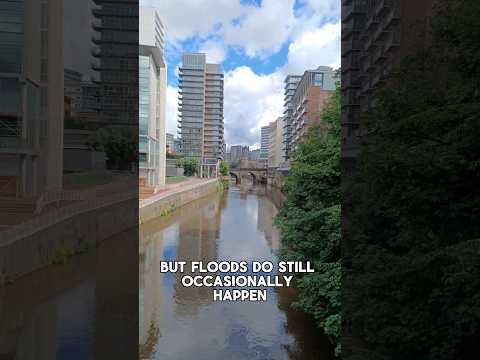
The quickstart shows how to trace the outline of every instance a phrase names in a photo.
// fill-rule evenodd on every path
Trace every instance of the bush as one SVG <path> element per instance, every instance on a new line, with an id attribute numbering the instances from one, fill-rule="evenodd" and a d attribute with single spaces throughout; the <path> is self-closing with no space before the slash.
<path id="1" fill-rule="evenodd" d="M 198 159 L 196 158 L 191 157 L 187 158 L 177 159 L 177 165 L 178 167 L 182 167 L 184 170 L 184 175 L 188 176 L 192 176 L 198 173 L 199 168 L 200 164 Z"/>
<path id="2" fill-rule="evenodd" d="M 228 163 L 224 161 L 221 161 L 220 163 L 219 170 L 221 175 L 224 176 L 228 176 L 230 173 L 230 168 Z"/>
<path id="3" fill-rule="evenodd" d="M 336 353 L 340 352 L 338 341 L 341 327 L 340 286 L 341 271 L 340 262 L 340 241 L 341 235 L 340 206 L 341 200 L 340 179 L 340 92 L 338 89 L 321 116 L 321 126 L 313 127 L 293 155 L 293 163 L 285 184 L 287 196 L 275 220 L 282 233 L 282 244 L 281 255 L 285 260 L 300 261 L 310 261 L 314 266 L 315 272 L 298 277 L 299 300 L 295 305 L 312 315 L 333 343 L 337 345 Z"/>
<path id="4" fill-rule="evenodd" d="M 132 163 L 138 163 L 138 132 L 132 128 L 103 128 L 97 132 L 87 141 L 87 145 L 91 148 L 97 151 L 103 151 L 107 154 L 109 168 L 114 169 L 130 169 Z"/>

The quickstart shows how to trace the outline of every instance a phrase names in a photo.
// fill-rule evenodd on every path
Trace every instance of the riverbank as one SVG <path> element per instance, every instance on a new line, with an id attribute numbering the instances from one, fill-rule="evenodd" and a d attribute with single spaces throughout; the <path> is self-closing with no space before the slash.
<path id="1" fill-rule="evenodd" d="M 139 208 L 139 221 L 140 225 L 155 218 L 165 216 L 172 212 L 176 209 L 188 203 L 218 191 L 218 179 L 191 179 L 193 180 L 183 182 L 167 190 L 149 197 L 140 201 Z"/>

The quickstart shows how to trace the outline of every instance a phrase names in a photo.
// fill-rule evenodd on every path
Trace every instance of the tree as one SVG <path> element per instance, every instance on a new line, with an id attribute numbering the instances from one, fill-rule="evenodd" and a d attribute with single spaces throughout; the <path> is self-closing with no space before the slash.
<path id="1" fill-rule="evenodd" d="M 476 358 L 480 331 L 480 197 L 478 189 L 480 181 L 480 119 L 479 69 L 460 65 L 467 61 L 478 64 L 480 51 L 478 40 L 480 7 L 478 1 L 458 1 L 446 0 L 438 3 L 433 21 L 433 46 L 426 51 L 406 60 L 394 74 L 387 85 L 376 94 L 376 107 L 366 117 L 367 135 L 361 150 L 357 174 L 348 191 L 353 195 L 353 215 L 346 232 L 349 243 L 354 244 L 343 281 L 349 284 L 349 305 L 346 309 L 352 333 L 346 335 L 350 351 L 342 353 L 344 359 L 365 359 L 412 359 L 459 360 Z"/>
<path id="2" fill-rule="evenodd" d="M 184 170 L 184 174 L 187 176 L 193 176 L 196 172 L 197 174 L 200 165 L 199 161 L 197 158 L 189 157 L 185 157 L 187 158 L 178 159 L 177 162 L 177 166 L 182 167 Z"/>
<path id="3" fill-rule="evenodd" d="M 136 129 L 124 128 L 103 128 L 98 131 L 88 140 L 87 145 L 97 151 L 102 151 L 106 153 L 109 167 L 113 169 L 130 169 L 132 163 L 138 163 L 138 133 Z"/>
<path id="4" fill-rule="evenodd" d="M 297 278 L 297 284 L 300 291 L 299 300 L 296 305 L 308 313 L 313 315 L 318 324 L 337 346 L 336 352 L 339 353 L 338 339 L 341 327 L 340 286 L 341 271 L 340 262 L 340 239 L 341 235 L 340 212 L 341 195 L 340 181 L 340 91 L 338 88 L 320 117 L 321 126 L 316 126 L 310 129 L 304 141 L 301 142 L 293 155 L 293 163 L 285 185 L 287 196 L 275 220 L 282 233 L 282 245 L 281 256 L 288 260 L 313 262 L 315 272 Z"/>
<path id="5" fill-rule="evenodd" d="M 222 161 L 220 162 L 219 171 L 222 176 L 229 176 L 230 172 L 230 168 L 228 163 L 224 161 Z"/>

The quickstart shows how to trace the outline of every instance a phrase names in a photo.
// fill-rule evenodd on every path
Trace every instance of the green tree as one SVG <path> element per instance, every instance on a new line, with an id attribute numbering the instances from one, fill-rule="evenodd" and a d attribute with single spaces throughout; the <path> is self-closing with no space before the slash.
<path id="1" fill-rule="evenodd" d="M 88 140 L 87 145 L 97 151 L 102 151 L 106 153 L 108 160 L 109 167 L 113 169 L 129 169 L 132 163 L 138 163 L 138 132 L 136 129 L 126 128 L 103 128 L 98 131 Z"/>
<path id="2" fill-rule="evenodd" d="M 477 188 L 480 183 L 480 127 L 479 58 L 480 52 L 478 19 L 480 11 L 479 1 L 438 1 L 433 22 L 433 46 L 425 52 L 406 60 L 383 89 L 376 94 L 376 106 L 366 117 L 366 137 L 362 146 L 357 175 L 348 191 L 353 197 L 353 214 L 345 235 L 353 249 L 347 262 L 349 266 L 341 283 L 348 283 L 350 300 L 346 312 L 350 326 L 346 339 L 349 350 L 343 352 L 343 359 L 413 359 L 458 360 L 475 358 L 471 353 L 478 355 L 477 345 L 480 337 L 480 193 Z"/>
<path id="3" fill-rule="evenodd" d="M 319 325 L 336 345 L 341 330 L 340 285 L 341 272 L 340 261 L 340 242 L 341 234 L 340 213 L 341 207 L 340 172 L 340 90 L 338 89 L 320 116 L 320 125 L 310 129 L 304 141 L 300 143 L 293 156 L 293 163 L 285 184 L 287 196 L 275 220 L 282 233 L 282 246 L 281 255 L 285 260 L 310 261 L 314 266 L 316 272 L 297 277 L 297 284 L 300 291 L 299 299 L 296 305 L 314 316 Z M 341 350 L 337 345 L 337 354 Z"/>
<path id="4" fill-rule="evenodd" d="M 193 157 L 185 157 L 187 158 L 178 159 L 177 162 L 177 166 L 182 167 L 184 170 L 184 175 L 188 176 L 192 176 L 196 173 L 198 173 L 198 171 L 200 164 L 198 159 Z"/>
<path id="5" fill-rule="evenodd" d="M 219 171 L 222 176 L 229 176 L 230 172 L 230 168 L 228 163 L 224 161 L 222 161 L 220 162 Z"/>

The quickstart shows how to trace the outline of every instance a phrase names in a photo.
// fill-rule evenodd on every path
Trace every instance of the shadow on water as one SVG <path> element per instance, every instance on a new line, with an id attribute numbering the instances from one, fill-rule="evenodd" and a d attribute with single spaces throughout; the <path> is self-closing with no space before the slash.
<path id="1" fill-rule="evenodd" d="M 136 272 L 130 270 L 137 266 L 138 257 L 132 255 L 138 250 L 136 229 L 112 237 L 90 252 L 72 257 L 63 265 L 53 265 L 17 279 L 14 283 L 0 289 L 0 359 L 31 360 L 46 360 L 133 359 L 138 356 L 138 316 L 138 280 Z"/>
<path id="2" fill-rule="evenodd" d="M 232 186 L 228 192 L 200 199 L 180 209 L 166 218 L 160 218 L 143 225 L 140 231 L 140 354 L 142 359 L 158 359 L 165 360 L 176 359 L 221 360 L 225 359 L 240 360 L 246 359 L 253 360 L 324 360 L 333 359 L 333 349 L 327 338 L 317 328 L 311 318 L 290 306 L 296 298 L 296 290 L 292 288 L 268 289 L 267 302 L 214 302 L 211 289 L 205 288 L 186 288 L 181 286 L 179 274 L 159 274 L 158 261 L 224 260 L 241 261 L 265 260 L 278 261 L 275 253 L 280 245 L 280 235 L 272 220 L 278 211 L 275 204 L 281 203 L 281 194 L 276 194 L 261 187 L 243 186 Z"/>

